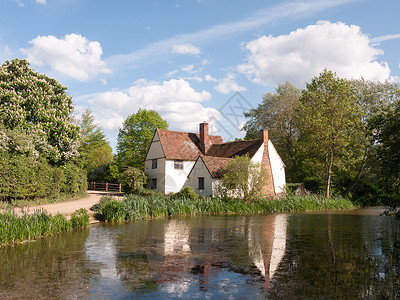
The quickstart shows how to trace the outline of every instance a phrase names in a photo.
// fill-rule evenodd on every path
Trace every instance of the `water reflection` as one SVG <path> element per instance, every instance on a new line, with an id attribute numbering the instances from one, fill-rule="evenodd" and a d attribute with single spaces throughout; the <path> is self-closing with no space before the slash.
<path id="1" fill-rule="evenodd" d="M 220 216 L 188 217 L 136 222 L 115 225 L 101 224 L 86 230 L 61 235 L 17 246 L 0 248 L 0 297 L 5 298 L 64 298 L 68 299 L 93 298 L 182 298 L 265 299 L 334 297 L 339 298 L 400 298 L 400 235 L 399 222 L 393 218 L 365 215 L 305 214 L 301 215 Z"/>

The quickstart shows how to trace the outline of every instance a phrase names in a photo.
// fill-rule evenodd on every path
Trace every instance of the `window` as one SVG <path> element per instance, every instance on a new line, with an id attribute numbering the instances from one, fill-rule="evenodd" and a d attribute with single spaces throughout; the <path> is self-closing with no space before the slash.
<path id="1" fill-rule="evenodd" d="M 174 160 L 174 169 L 181 170 L 185 169 L 183 167 L 183 160 Z"/>
<path id="2" fill-rule="evenodd" d="M 152 169 L 156 169 L 157 167 L 157 159 L 152 159 Z"/>
<path id="3" fill-rule="evenodd" d="M 200 190 L 204 190 L 204 177 L 198 177 L 198 189 Z"/>
<path id="4" fill-rule="evenodd" d="M 151 180 L 151 189 L 156 189 L 157 187 L 157 180 L 158 179 L 154 178 L 152 179 Z"/>

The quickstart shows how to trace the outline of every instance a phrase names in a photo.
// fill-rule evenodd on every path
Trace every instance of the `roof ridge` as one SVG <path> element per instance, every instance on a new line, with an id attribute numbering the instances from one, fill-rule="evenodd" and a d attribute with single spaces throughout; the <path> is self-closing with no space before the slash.
<path id="1" fill-rule="evenodd" d="M 198 133 L 191 132 L 185 131 L 181 131 L 166 129 L 157 128 L 157 130 L 169 132 L 178 133 L 184 134 L 188 134 L 201 135 Z M 220 137 L 220 135 L 208 135 L 211 136 Z"/>

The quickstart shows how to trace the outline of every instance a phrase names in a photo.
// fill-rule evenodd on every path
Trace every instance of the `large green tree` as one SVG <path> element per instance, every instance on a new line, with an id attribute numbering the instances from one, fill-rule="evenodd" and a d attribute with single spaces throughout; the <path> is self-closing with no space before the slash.
<path id="1" fill-rule="evenodd" d="M 157 128 L 164 129 L 168 129 L 168 123 L 164 120 L 161 117 L 156 111 L 152 110 L 139 109 L 138 112 L 131 115 L 124 121 L 122 129 L 120 128 L 117 140 L 117 158 L 119 167 L 121 172 L 127 167 L 135 167 L 139 169 L 144 169 L 144 160 L 149 146 L 153 137 L 154 133 Z"/>
<path id="2" fill-rule="evenodd" d="M 395 103 L 400 100 L 400 87 L 398 83 L 384 82 L 377 82 L 367 81 L 363 79 L 359 79 L 350 81 L 351 90 L 356 99 L 357 103 L 361 110 L 362 114 L 362 120 L 364 132 L 361 143 L 363 145 L 361 149 L 361 157 L 356 168 L 345 176 L 352 181 L 347 187 L 345 194 L 355 193 L 360 192 L 361 196 L 365 197 L 365 192 L 377 184 L 376 176 L 378 171 L 375 156 L 377 148 L 377 144 L 373 135 L 374 131 L 374 120 L 377 115 L 381 115 L 389 108 L 391 104 Z M 361 187 L 356 187 L 361 180 Z M 377 195 L 371 195 L 375 199 Z"/>
<path id="3" fill-rule="evenodd" d="M 400 197 L 400 118 L 400 101 L 398 100 L 387 108 L 375 116 L 371 121 L 371 127 L 373 128 L 375 145 L 376 147 L 376 154 L 374 158 L 378 164 L 380 172 L 379 177 L 382 185 L 387 192 L 392 198 L 397 199 L 396 206 L 400 206 L 399 195 Z"/>
<path id="4" fill-rule="evenodd" d="M 79 148 L 80 158 L 83 166 L 89 175 L 94 169 L 101 166 L 108 165 L 113 160 L 112 149 L 108 143 L 105 135 L 99 125 L 95 123 L 95 117 L 93 113 L 90 109 L 87 109 L 82 113 L 80 125 L 81 129 L 81 144 Z"/>
<path id="5" fill-rule="evenodd" d="M 268 93 L 263 96 L 263 101 L 257 108 L 249 110 L 249 113 L 244 113 L 247 120 L 243 128 L 246 132 L 246 139 L 258 138 L 260 129 L 269 129 L 269 137 L 273 142 L 286 165 L 287 175 L 289 181 L 295 180 L 297 171 L 296 154 L 296 146 L 298 135 L 296 125 L 294 121 L 296 116 L 296 110 L 300 102 L 299 101 L 301 91 L 288 81 L 284 84 L 278 84 L 275 93 Z"/>
<path id="6" fill-rule="evenodd" d="M 29 67 L 29 63 L 25 60 L 13 59 L 15 60 L 5 62 L 0 68 L 0 120 L 6 129 L 14 130 L 18 130 L 30 136 L 34 136 L 33 142 L 36 150 L 40 155 L 48 160 L 51 164 L 58 165 L 64 164 L 78 155 L 77 149 L 79 144 L 79 127 L 72 123 L 70 115 L 73 109 L 71 97 L 66 92 L 66 88 L 59 84 L 56 80 L 35 72 Z"/>
<path id="7" fill-rule="evenodd" d="M 302 157 L 302 169 L 306 172 L 308 176 L 320 177 L 324 180 L 325 197 L 330 198 L 332 178 L 343 172 L 349 171 L 360 158 L 361 143 L 364 132 L 361 109 L 356 102 L 356 98 L 351 91 L 350 84 L 347 80 L 339 78 L 332 71 L 324 70 L 318 77 L 314 77 L 311 82 L 306 85 L 306 89 L 303 90 L 297 114 L 298 120 L 297 120 L 299 131 L 299 147 Z"/>

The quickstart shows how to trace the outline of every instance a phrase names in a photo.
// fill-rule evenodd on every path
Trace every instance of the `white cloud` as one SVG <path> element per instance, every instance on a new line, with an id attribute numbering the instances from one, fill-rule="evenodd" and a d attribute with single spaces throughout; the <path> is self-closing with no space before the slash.
<path id="1" fill-rule="evenodd" d="M 340 77 L 351 78 L 358 78 L 362 77 L 368 80 L 389 80 L 390 70 L 386 63 L 380 63 L 376 61 L 377 57 L 383 54 L 383 51 L 372 46 L 368 37 L 360 31 L 360 27 L 353 25 L 349 26 L 341 22 L 333 23 L 326 21 L 321 21 L 314 25 L 310 25 L 303 29 L 298 29 L 289 34 L 275 37 L 271 36 L 263 36 L 248 43 L 245 48 L 249 51 L 247 63 L 238 66 L 238 71 L 248 76 L 253 82 L 264 85 L 275 85 L 282 82 L 289 81 L 296 85 L 301 86 L 326 68 L 336 72 Z"/>
<path id="2" fill-rule="evenodd" d="M 355 1 L 356 0 L 305 0 L 301 1 L 296 0 L 273 6 L 269 6 L 254 13 L 241 20 L 235 22 L 220 24 L 211 27 L 197 32 L 177 35 L 167 39 L 156 42 L 136 51 L 126 54 L 115 55 L 107 59 L 110 65 L 128 68 L 130 64 L 141 62 L 145 59 L 164 56 L 170 53 L 174 46 L 185 45 L 191 45 L 191 43 L 202 44 L 209 43 L 216 40 L 258 28 L 261 28 L 268 24 L 278 21 L 289 19 L 292 17 L 304 16 L 326 10 Z"/>
<path id="3" fill-rule="evenodd" d="M 193 72 L 194 68 L 194 65 L 192 64 L 185 66 L 180 69 L 185 72 L 191 72 L 189 73 Z"/>
<path id="4" fill-rule="evenodd" d="M 205 80 L 209 82 L 217 82 L 217 79 L 212 76 L 209 74 L 208 73 L 205 77 Z"/>
<path id="5" fill-rule="evenodd" d="M 207 81 L 217 82 L 218 80 L 214 77 L 209 74 L 207 74 L 206 77 L 203 78 Z"/>
<path id="6" fill-rule="evenodd" d="M 196 55 L 201 53 L 200 49 L 191 44 L 181 44 L 179 45 L 173 45 L 172 47 L 172 51 L 173 53 L 184 54 L 189 54 Z"/>
<path id="7" fill-rule="evenodd" d="M 231 73 L 228 73 L 226 77 L 218 81 L 220 83 L 214 88 L 219 92 L 225 94 L 227 94 L 233 91 L 234 92 L 244 91 L 247 90 L 246 88 L 239 85 L 238 84 L 235 80 L 236 78 L 235 74 Z"/>
<path id="8" fill-rule="evenodd" d="M 373 43 L 377 43 L 390 40 L 399 39 L 400 39 L 400 33 L 396 34 L 392 34 L 381 36 L 376 37 L 371 39 L 372 44 Z"/>
<path id="9" fill-rule="evenodd" d="M 45 0 L 35 0 L 36 2 L 37 3 L 45 5 L 47 4 L 47 1 Z"/>
<path id="10" fill-rule="evenodd" d="M 206 65 L 209 64 L 208 58 L 207 60 L 206 58 L 202 60 L 201 63 L 202 65 Z"/>
<path id="11" fill-rule="evenodd" d="M 206 91 L 198 92 L 191 87 L 189 82 L 182 79 L 172 79 L 161 83 L 157 82 L 149 82 L 143 78 L 133 83 L 134 84 L 126 91 L 111 91 L 92 96 L 89 96 L 89 104 L 93 107 L 95 107 L 103 128 L 107 130 L 115 130 L 122 126 L 122 122 L 128 115 L 137 112 L 138 108 L 152 109 L 156 110 L 169 124 L 171 129 L 191 131 L 197 132 L 199 123 L 203 121 L 216 120 L 221 120 L 220 113 L 214 108 L 202 106 L 202 102 L 207 101 L 211 98 L 211 94 Z"/>
<path id="12" fill-rule="evenodd" d="M 179 70 L 175 69 L 171 71 L 170 71 L 165 74 L 167 77 L 171 77 L 179 72 Z"/>
<path id="13" fill-rule="evenodd" d="M 60 39 L 53 36 L 39 36 L 29 42 L 33 46 L 27 49 L 21 49 L 31 63 L 38 65 L 48 65 L 54 70 L 72 77 L 81 81 L 85 81 L 95 76 L 99 73 L 111 73 L 111 70 L 107 68 L 106 63 L 101 59 L 102 53 L 102 49 L 100 43 L 96 41 L 89 41 L 87 38 L 77 34 L 69 34 Z"/>

